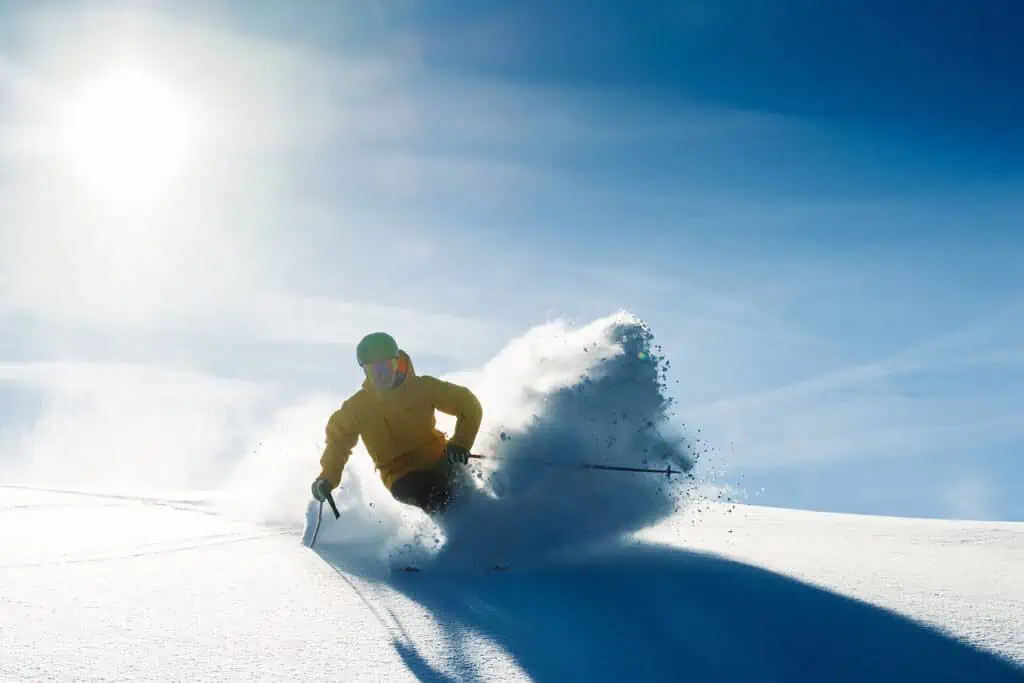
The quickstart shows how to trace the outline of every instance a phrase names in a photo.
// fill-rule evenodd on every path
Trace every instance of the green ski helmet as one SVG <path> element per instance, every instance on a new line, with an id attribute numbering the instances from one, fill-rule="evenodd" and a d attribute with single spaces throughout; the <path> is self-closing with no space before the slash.
<path id="1" fill-rule="evenodd" d="M 399 348 L 394 338 L 385 332 L 376 332 L 366 335 L 357 346 L 357 360 L 360 367 L 371 363 L 399 356 Z"/>

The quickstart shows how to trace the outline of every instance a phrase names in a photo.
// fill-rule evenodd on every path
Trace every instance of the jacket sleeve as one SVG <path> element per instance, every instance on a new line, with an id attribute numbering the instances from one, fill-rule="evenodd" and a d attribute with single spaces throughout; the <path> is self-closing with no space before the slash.
<path id="1" fill-rule="evenodd" d="M 432 401 L 436 409 L 457 418 L 455 431 L 449 442 L 471 450 L 480 428 L 482 420 L 482 407 L 480 402 L 470 389 L 465 387 L 428 376 L 421 378 L 429 389 Z"/>
<path id="2" fill-rule="evenodd" d="M 332 415 L 328 422 L 326 430 L 326 442 L 324 451 L 320 461 L 322 467 L 321 476 L 327 478 L 331 483 L 333 488 L 337 487 L 340 483 L 344 468 L 347 463 L 353 449 L 358 442 L 359 432 L 351 405 L 346 402 L 342 407 Z"/>

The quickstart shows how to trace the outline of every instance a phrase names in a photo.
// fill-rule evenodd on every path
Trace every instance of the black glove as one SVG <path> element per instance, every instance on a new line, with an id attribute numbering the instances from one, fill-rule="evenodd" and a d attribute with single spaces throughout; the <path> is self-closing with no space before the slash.
<path id="1" fill-rule="evenodd" d="M 469 459 L 470 451 L 463 447 L 449 442 L 446 447 L 446 458 L 449 464 L 459 464 L 466 465 Z"/>
<path id="2" fill-rule="evenodd" d="M 325 501 L 333 487 L 327 478 L 323 477 L 319 477 L 312 483 L 312 494 L 315 499 L 321 503 Z"/>

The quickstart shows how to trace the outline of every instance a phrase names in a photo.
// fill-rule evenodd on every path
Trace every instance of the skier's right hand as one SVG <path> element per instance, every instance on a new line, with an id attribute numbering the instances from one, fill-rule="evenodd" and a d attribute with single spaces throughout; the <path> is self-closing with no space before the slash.
<path id="1" fill-rule="evenodd" d="M 466 465 L 469 459 L 470 451 L 464 447 L 456 444 L 448 443 L 446 447 L 446 458 L 449 464 L 459 464 Z"/>
<path id="2" fill-rule="evenodd" d="M 324 502 L 330 493 L 332 486 L 329 480 L 324 477 L 318 477 L 313 483 L 311 488 L 313 497 L 319 502 Z"/>

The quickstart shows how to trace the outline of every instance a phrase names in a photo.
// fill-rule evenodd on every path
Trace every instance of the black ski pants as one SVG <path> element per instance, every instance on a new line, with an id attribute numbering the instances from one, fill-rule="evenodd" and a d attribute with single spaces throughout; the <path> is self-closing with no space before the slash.
<path id="1" fill-rule="evenodd" d="M 403 503 L 419 507 L 428 514 L 443 513 L 447 510 L 454 493 L 456 474 L 453 467 L 445 460 L 443 460 L 431 469 L 410 472 L 393 483 L 391 489 L 393 497 Z"/>

